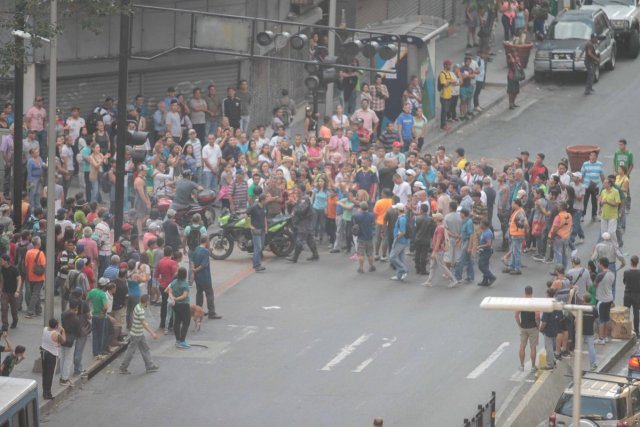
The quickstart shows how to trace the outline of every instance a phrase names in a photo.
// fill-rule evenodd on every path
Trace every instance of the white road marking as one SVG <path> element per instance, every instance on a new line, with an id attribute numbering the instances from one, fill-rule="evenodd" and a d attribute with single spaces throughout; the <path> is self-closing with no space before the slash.
<path id="1" fill-rule="evenodd" d="M 503 342 L 492 354 L 475 368 L 470 374 L 465 377 L 468 379 L 476 379 L 481 375 L 497 360 L 510 344 L 509 342 Z"/>
<path id="2" fill-rule="evenodd" d="M 397 337 L 394 337 L 390 339 L 383 338 L 386 342 L 382 344 L 379 348 L 372 353 L 370 357 L 365 360 L 351 372 L 358 373 L 363 371 L 367 366 L 373 362 L 376 357 L 378 357 L 381 352 L 392 345 L 397 339 Z"/>
<path id="3" fill-rule="evenodd" d="M 281 307 L 279 306 L 263 306 L 262 308 L 265 310 L 274 310 L 281 309 Z"/>
<path id="4" fill-rule="evenodd" d="M 236 337 L 235 338 L 236 343 L 245 339 L 251 335 L 256 333 L 258 331 L 258 327 L 256 326 L 245 326 L 240 334 Z"/>
<path id="5" fill-rule="evenodd" d="M 500 419 L 502 415 L 502 414 L 508 407 L 511 402 L 515 397 L 525 383 L 526 382 L 521 382 L 519 385 L 515 386 L 507 396 L 501 405 L 496 415 L 496 420 Z"/>
<path id="6" fill-rule="evenodd" d="M 373 334 L 364 334 L 359 337 L 352 343 L 342 348 L 340 352 L 321 369 L 323 371 L 330 371 L 334 367 L 340 363 L 356 350 L 356 348 L 368 340 Z"/>

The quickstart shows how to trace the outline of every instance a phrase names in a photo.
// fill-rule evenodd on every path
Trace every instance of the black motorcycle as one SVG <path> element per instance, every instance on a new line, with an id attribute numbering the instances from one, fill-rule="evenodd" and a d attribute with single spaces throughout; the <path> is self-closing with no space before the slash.
<path id="1" fill-rule="evenodd" d="M 213 259 L 218 260 L 224 260 L 230 256 L 236 243 L 241 250 L 249 253 L 253 252 L 253 245 L 250 227 L 245 216 L 237 216 L 225 210 L 220 216 L 219 221 L 221 231 L 213 233 L 209 237 L 210 254 Z M 268 221 L 264 247 L 270 249 L 277 257 L 285 257 L 289 255 L 295 247 L 294 235 L 291 223 L 291 218 L 287 216 L 279 216 Z"/>

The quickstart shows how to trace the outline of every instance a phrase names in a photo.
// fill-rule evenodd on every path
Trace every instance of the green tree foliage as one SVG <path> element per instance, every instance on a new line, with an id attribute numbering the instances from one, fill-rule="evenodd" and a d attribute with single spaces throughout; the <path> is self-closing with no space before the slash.
<path id="1" fill-rule="evenodd" d="M 32 35 L 28 43 L 34 48 L 42 47 L 42 38 L 50 39 L 54 36 L 63 32 L 64 28 L 60 25 L 53 27 L 50 23 L 50 0 L 12 0 L 7 13 L 0 15 L 0 33 L 10 35 L 0 50 L 0 76 L 8 76 L 14 64 L 20 59 L 25 60 L 25 51 L 18 46 L 14 37 L 10 36 L 12 30 L 21 30 Z M 75 17 L 84 29 L 97 33 L 101 33 L 107 17 L 120 13 L 124 3 L 120 0 L 57 0 L 57 4 L 59 17 Z M 24 25 L 19 24 L 24 18 Z"/>

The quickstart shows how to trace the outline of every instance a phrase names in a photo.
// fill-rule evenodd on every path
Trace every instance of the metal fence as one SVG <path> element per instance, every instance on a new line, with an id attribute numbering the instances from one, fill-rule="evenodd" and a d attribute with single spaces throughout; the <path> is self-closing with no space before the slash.
<path id="1" fill-rule="evenodd" d="M 471 419 L 464 418 L 464 422 L 463 427 L 495 427 L 496 409 L 496 392 L 492 391 L 490 401 L 484 404 L 478 404 L 476 413 L 474 415 Z"/>

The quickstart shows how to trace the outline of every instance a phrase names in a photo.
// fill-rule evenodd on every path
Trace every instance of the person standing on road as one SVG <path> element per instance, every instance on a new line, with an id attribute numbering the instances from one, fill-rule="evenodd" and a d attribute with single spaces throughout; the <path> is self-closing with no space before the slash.
<path id="1" fill-rule="evenodd" d="M 582 181 L 582 174 L 579 172 L 573 172 L 571 175 L 572 180 L 571 185 L 573 189 L 574 195 L 572 215 L 572 228 L 570 240 L 570 247 L 574 248 L 575 244 L 580 244 L 584 242 L 585 236 L 581 224 L 583 213 L 584 200 L 586 189 Z M 578 237 L 579 241 L 576 241 L 576 237 Z"/>
<path id="2" fill-rule="evenodd" d="M 508 52 L 507 57 L 508 72 L 507 77 L 507 91 L 509 98 L 509 109 L 513 109 L 519 107 L 515 102 L 518 95 L 520 91 L 520 81 L 524 78 L 522 74 L 522 67 L 520 60 L 518 56 Z"/>
<path id="3" fill-rule="evenodd" d="M 444 256 L 451 244 L 450 240 L 445 235 L 446 232 L 443 223 L 444 217 L 440 212 L 436 212 L 432 217 L 436 224 L 436 225 L 431 244 L 432 253 L 428 279 L 422 285 L 429 287 L 433 286 L 433 279 L 438 266 L 442 268 L 445 276 L 449 278 L 452 282 L 448 287 L 455 287 L 458 283 L 453 273 L 449 269 L 445 263 Z"/>
<path id="4" fill-rule="evenodd" d="M 541 315 L 539 331 L 544 334 L 544 344 L 546 355 L 546 369 L 549 370 L 555 368 L 554 345 L 556 341 L 558 326 L 558 317 L 562 317 L 562 311 L 555 311 L 551 312 L 546 312 Z M 547 288 L 547 297 L 553 299 L 555 295 L 555 290 L 551 288 Z"/>
<path id="5" fill-rule="evenodd" d="M 27 279 L 30 287 L 30 298 L 26 318 L 32 318 L 41 314 L 41 292 L 44 284 L 45 276 L 45 268 L 47 260 L 45 254 L 41 249 L 41 238 L 36 236 L 31 241 L 33 248 L 26 252 L 24 260 Z"/>
<path id="6" fill-rule="evenodd" d="M 74 349 L 75 340 L 81 333 L 81 329 L 80 322 L 78 318 L 79 301 L 75 300 L 70 302 L 68 310 L 62 313 L 61 318 L 62 327 L 65 332 L 66 338 L 61 344 L 60 350 L 60 385 L 65 386 L 70 386 L 71 382 L 69 379 L 72 372 Z"/>
<path id="7" fill-rule="evenodd" d="M 592 310 L 587 310 L 582 312 L 583 320 L 583 339 L 586 343 L 588 347 L 590 364 L 590 368 L 593 372 L 597 369 L 596 358 L 596 353 L 594 344 L 595 333 L 594 335 L 595 323 L 595 319 L 597 315 L 596 311 L 592 306 Z M 591 294 L 584 294 L 584 304 L 591 305 Z"/>
<path id="8" fill-rule="evenodd" d="M 22 280 L 19 272 L 15 265 L 10 264 L 10 254 L 3 254 L 0 258 L 0 271 L 2 275 L 2 293 L 0 296 L 0 301 L 2 325 L 2 331 L 7 331 L 9 327 L 8 319 L 9 317 L 9 308 L 11 311 L 12 322 L 10 326 L 12 329 L 16 328 L 18 321 L 18 299 L 20 295 L 20 291 L 22 286 Z"/>
<path id="9" fill-rule="evenodd" d="M 105 290 L 98 287 L 96 287 L 89 292 L 86 296 L 86 299 L 91 302 L 92 310 L 92 315 L 91 317 L 92 323 L 91 332 L 92 330 L 93 355 L 96 360 L 102 359 L 107 342 L 106 338 L 107 324 L 107 296 Z"/>
<path id="10" fill-rule="evenodd" d="M 200 245 L 193 251 L 192 264 L 192 272 L 193 270 L 196 286 L 196 304 L 201 307 L 203 306 L 203 293 L 207 299 L 208 315 L 209 319 L 221 319 L 222 317 L 216 314 L 214 300 L 214 296 L 212 284 L 210 265 L 209 239 L 206 234 L 201 236 L 200 241 Z"/>
<path id="11" fill-rule="evenodd" d="M 66 341 L 66 336 L 64 328 L 60 327 L 58 321 L 53 318 L 48 321 L 48 326 L 44 328 L 40 347 L 40 351 L 42 363 L 42 376 L 43 398 L 50 401 L 53 397 L 51 390 L 58 355 L 61 344 Z"/>
<path id="12" fill-rule="evenodd" d="M 592 151 L 589 155 L 589 160 L 583 163 L 580 171 L 582 175 L 584 184 L 586 188 L 584 200 L 583 215 L 587 215 L 587 208 L 590 198 L 592 205 L 591 215 L 592 221 L 595 221 L 598 208 L 598 196 L 601 183 L 605 180 L 603 169 L 603 163 L 598 160 L 598 151 Z"/>
<path id="13" fill-rule="evenodd" d="M 522 274 L 521 269 L 521 256 L 522 244 L 525 235 L 529 227 L 525 212 L 522 207 L 522 202 L 519 198 L 512 201 L 512 211 L 509 223 L 509 233 L 511 240 L 511 253 L 509 266 L 502 271 L 507 274 L 518 275 Z"/>
<path id="14" fill-rule="evenodd" d="M 474 232 L 473 220 L 468 209 L 461 209 L 460 214 L 462 225 L 460 233 L 461 245 L 461 251 L 460 260 L 455 263 L 455 277 L 458 282 L 462 281 L 462 275 L 464 270 L 466 269 L 466 276 L 465 281 L 468 283 L 472 283 L 474 279 L 474 273 L 472 257 L 473 250 L 472 243 L 472 239 Z"/>
<path id="15" fill-rule="evenodd" d="M 492 246 L 494 239 L 494 235 L 491 229 L 489 220 L 484 219 L 479 223 L 480 232 L 478 250 L 478 268 L 482 273 L 483 277 L 482 281 L 477 286 L 490 286 L 496 281 L 496 276 L 490 271 L 490 259 L 493 252 Z"/>
<path id="16" fill-rule="evenodd" d="M 173 280 L 178 269 L 178 263 L 172 258 L 173 252 L 173 248 L 169 246 L 165 246 L 163 253 L 163 258 L 158 261 L 157 267 L 154 272 L 154 276 L 158 281 L 162 299 L 161 304 L 159 329 L 164 329 L 165 336 L 170 331 L 166 327 L 166 320 L 168 308 L 168 299 L 169 295 L 166 290 Z"/>
<path id="17" fill-rule="evenodd" d="M 256 272 L 264 271 L 266 268 L 261 264 L 262 260 L 262 252 L 264 248 L 264 241 L 267 229 L 267 222 L 265 205 L 266 195 L 262 193 L 262 189 L 258 187 L 254 192 L 259 193 L 258 200 L 246 211 L 247 223 L 251 231 L 253 250 L 253 267 Z"/>
<path id="18" fill-rule="evenodd" d="M 353 226 L 358 231 L 353 234 L 357 237 L 357 253 L 359 266 L 357 271 L 360 273 L 364 273 L 364 260 L 366 255 L 369 265 L 369 272 L 375 272 L 376 268 L 374 264 L 373 249 L 373 241 L 375 226 L 375 218 L 373 213 L 369 211 L 369 207 L 368 203 L 364 201 L 360 203 L 360 212 L 353 216 Z"/>
<path id="19" fill-rule="evenodd" d="M 435 221 L 428 214 L 429 207 L 427 203 L 420 205 L 420 213 L 416 218 L 415 232 L 414 236 L 415 248 L 415 253 L 414 257 L 416 273 L 420 275 L 428 275 L 428 262 L 430 258 L 431 250 L 431 243 L 436 226 Z"/>
<path id="20" fill-rule="evenodd" d="M 596 287 L 596 298 L 597 302 L 596 306 L 598 311 L 599 318 L 598 331 L 599 338 L 594 343 L 602 345 L 609 342 L 610 326 L 610 310 L 614 299 L 613 290 L 613 286 L 615 278 L 613 273 L 609 269 L 609 259 L 603 257 L 598 260 L 600 271 L 597 275 L 594 283 Z"/>
<path id="21" fill-rule="evenodd" d="M 584 49 L 585 57 L 585 66 L 587 70 L 587 74 L 584 95 L 590 95 L 593 91 L 594 93 L 593 84 L 595 76 L 596 67 L 599 67 L 600 61 L 600 55 L 597 51 L 595 47 L 597 43 L 597 35 L 595 32 L 590 35 L 590 40 L 586 42 Z"/>
<path id="22" fill-rule="evenodd" d="M 311 200 L 307 194 L 305 184 L 301 184 L 296 187 L 295 192 L 296 198 L 298 202 L 293 209 L 293 221 L 296 231 L 296 244 L 293 256 L 288 260 L 294 263 L 297 263 L 299 256 L 303 249 L 305 242 L 313 254 L 306 260 L 315 261 L 319 259 L 318 253 L 312 230 L 312 226 L 314 215 Z"/>
<path id="23" fill-rule="evenodd" d="M 519 350 L 520 370 L 524 372 L 525 356 L 527 343 L 529 343 L 531 366 L 531 371 L 534 372 L 537 370 L 536 365 L 536 359 L 540 322 L 540 315 L 538 312 L 528 311 L 515 311 L 515 320 L 520 329 L 520 345 Z M 525 286 L 525 298 L 533 298 L 533 288 L 530 286 Z"/>
<path id="24" fill-rule="evenodd" d="M 631 268 L 623 273 L 623 283 L 625 284 L 624 301 L 624 306 L 631 308 L 633 315 L 633 320 L 634 332 L 637 338 L 640 331 L 639 327 L 640 315 L 639 316 L 640 308 L 640 271 L 638 268 L 639 259 L 637 255 L 634 255 L 630 258 Z"/>
<path id="25" fill-rule="evenodd" d="M 186 338 L 191 318 L 190 308 L 189 287 L 187 279 L 187 270 L 183 267 L 178 269 L 176 277 L 167 288 L 166 292 L 170 298 L 172 298 L 175 304 L 173 308 L 175 316 L 174 323 L 174 332 L 176 340 L 176 347 L 183 349 L 187 349 L 191 347 L 186 341 Z"/>
<path id="26" fill-rule="evenodd" d="M 126 375 L 131 374 L 128 367 L 135 353 L 136 349 L 139 349 L 145 364 L 147 373 L 158 371 L 159 367 L 152 362 L 149 346 L 144 335 L 144 329 L 151 335 L 154 340 L 158 338 L 145 319 L 145 310 L 148 304 L 149 296 L 145 293 L 141 298 L 139 303 L 135 306 L 132 326 L 129 332 L 130 337 L 128 346 L 122 362 L 119 369 L 121 374 Z"/>
<path id="27" fill-rule="evenodd" d="M 633 153 L 629 151 L 627 147 L 627 143 L 626 139 L 620 139 L 618 143 L 619 148 L 614 154 L 614 170 L 619 170 L 620 166 L 626 167 L 626 174 L 627 178 L 630 177 L 631 173 L 634 168 L 634 162 Z M 627 191 L 625 199 L 625 206 L 627 214 L 630 210 L 631 204 L 631 200 L 630 193 Z"/>
<path id="28" fill-rule="evenodd" d="M 620 191 L 614 187 L 614 183 L 612 179 L 608 178 L 603 181 L 603 188 L 599 196 L 600 215 L 601 219 L 600 228 L 602 233 L 608 232 L 614 245 L 618 247 L 616 232 L 618 225 L 619 209 L 621 205 Z"/>
<path id="29" fill-rule="evenodd" d="M 404 281 L 408 273 L 408 269 L 405 262 L 405 251 L 409 244 L 409 239 L 407 236 L 409 230 L 409 226 L 407 217 L 405 214 L 405 205 L 401 203 L 398 203 L 392 207 L 398 211 L 398 217 L 395 223 L 393 231 L 393 243 L 391 247 L 389 259 L 390 264 L 396 269 L 396 274 L 390 278 L 393 280 Z"/>
<path id="30" fill-rule="evenodd" d="M 553 220 L 551 228 L 547 237 L 553 242 L 554 264 L 561 265 L 566 269 L 568 260 L 567 254 L 569 239 L 572 228 L 572 217 L 567 211 L 567 207 L 565 201 L 558 202 L 558 213 Z"/>

